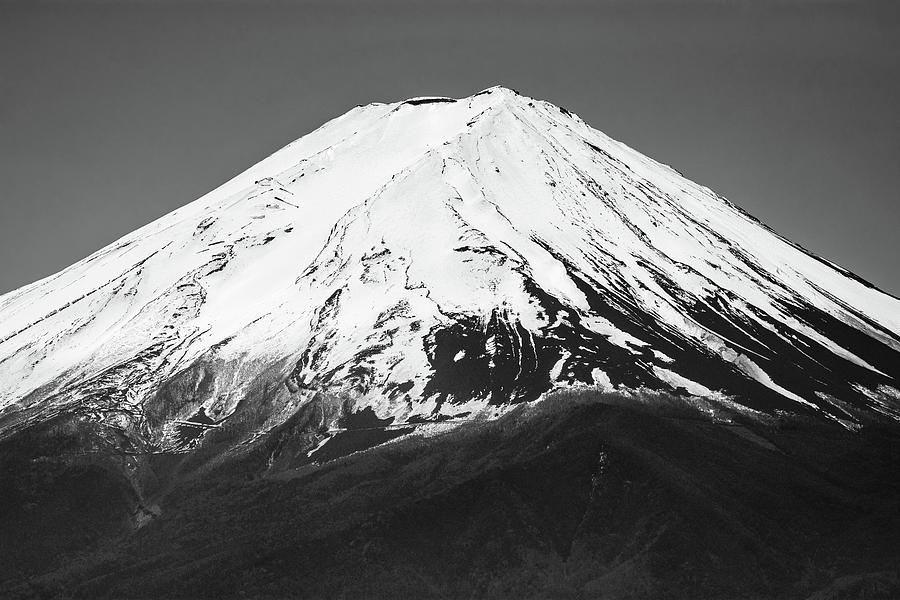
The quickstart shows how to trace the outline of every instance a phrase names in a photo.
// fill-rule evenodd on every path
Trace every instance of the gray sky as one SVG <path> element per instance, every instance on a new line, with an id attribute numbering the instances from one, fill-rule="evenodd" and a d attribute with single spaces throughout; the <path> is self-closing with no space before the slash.
<path id="1" fill-rule="evenodd" d="M 801 0 L 611 0 L 595 2 L 525 0 L 449 2 L 351 0 L 259 2 L 240 1 L 0 2 L 0 293 L 51 274 L 134 229 L 198 197 L 285 144 L 356 105 L 423 95 L 465 96 L 498 83 L 569 108 L 593 126 L 723 194 L 795 242 L 846 267 L 896 296 L 900 289 L 900 2 Z"/>

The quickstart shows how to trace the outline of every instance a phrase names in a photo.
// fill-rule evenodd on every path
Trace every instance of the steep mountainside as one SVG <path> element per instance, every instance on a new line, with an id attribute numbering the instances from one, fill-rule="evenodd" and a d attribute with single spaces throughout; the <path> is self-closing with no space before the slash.
<path id="1" fill-rule="evenodd" d="M 341 398 L 338 415 L 368 409 L 383 423 L 497 415 L 513 403 L 537 398 L 555 386 L 590 384 L 601 388 L 666 390 L 705 400 L 704 406 L 815 412 L 853 427 L 869 418 L 900 418 L 900 301 L 791 244 L 719 196 L 589 127 L 567 111 L 502 88 L 492 88 L 466 99 L 427 98 L 358 107 L 284 148 L 212 192 L 58 273 L 0 298 L 0 437 L 61 417 L 98 432 L 108 442 L 168 450 L 187 447 L 181 420 L 214 427 L 232 420 L 245 423 L 233 442 L 249 442 L 285 422 L 315 398 Z"/>

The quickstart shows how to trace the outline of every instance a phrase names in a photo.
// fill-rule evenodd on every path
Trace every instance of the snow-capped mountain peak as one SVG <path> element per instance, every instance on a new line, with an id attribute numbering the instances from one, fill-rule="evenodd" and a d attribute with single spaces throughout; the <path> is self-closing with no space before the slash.
<path id="1" fill-rule="evenodd" d="M 0 297 L 0 436 L 59 416 L 125 433 L 136 443 L 177 447 L 176 423 L 204 415 L 217 424 L 233 424 L 235 443 L 251 441 L 324 398 L 336 400 L 342 412 L 370 410 L 380 421 L 402 423 L 488 415 L 561 386 L 663 390 L 717 405 L 812 412 L 852 425 L 869 418 L 900 418 L 900 301 L 782 238 L 713 192 L 593 129 L 568 111 L 499 86 L 466 98 L 420 97 L 401 102 L 359 106 L 290 144 L 208 194 L 111 244 L 59 273 Z"/>

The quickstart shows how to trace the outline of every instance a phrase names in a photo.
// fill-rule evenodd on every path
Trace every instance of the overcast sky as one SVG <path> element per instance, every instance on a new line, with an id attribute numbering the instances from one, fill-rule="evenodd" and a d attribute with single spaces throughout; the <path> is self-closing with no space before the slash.
<path id="1" fill-rule="evenodd" d="M 246 1 L 0 2 L 0 293 L 51 274 L 134 229 L 199 196 L 285 144 L 358 104 L 424 95 L 465 96 L 498 83 L 569 108 L 593 126 L 719 192 L 789 238 L 898 296 L 900 287 L 900 2 L 785 0 L 506 1 L 432 2 L 357 0 L 257 2 Z"/>

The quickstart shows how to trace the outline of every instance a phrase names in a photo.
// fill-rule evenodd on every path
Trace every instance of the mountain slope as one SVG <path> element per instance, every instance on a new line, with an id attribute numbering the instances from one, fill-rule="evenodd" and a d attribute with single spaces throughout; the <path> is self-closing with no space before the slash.
<path id="1" fill-rule="evenodd" d="M 900 419 L 900 301 L 786 241 L 713 192 L 592 129 L 566 110 L 497 87 L 464 99 L 427 98 L 358 107 L 276 153 L 207 195 L 117 241 L 62 272 L 0 297 L 0 440 L 42 424 L 63 423 L 97 432 L 92 443 L 134 451 L 185 451 L 218 434 L 230 448 L 262 443 L 266 435 L 296 422 L 320 444 L 352 414 L 368 414 L 378 426 L 491 417 L 558 386 L 593 385 L 600 389 L 650 389 L 682 394 L 706 409 L 816 413 L 852 428 L 868 421 Z"/>

